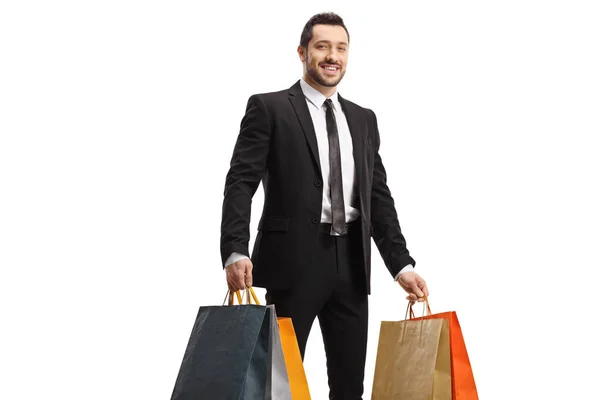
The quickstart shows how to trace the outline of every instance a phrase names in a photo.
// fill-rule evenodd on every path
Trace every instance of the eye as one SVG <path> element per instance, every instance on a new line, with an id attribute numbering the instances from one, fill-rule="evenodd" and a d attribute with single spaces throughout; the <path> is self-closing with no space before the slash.
<path id="1" fill-rule="evenodd" d="M 342 52 L 346 51 L 346 49 L 344 48 L 338 48 L 338 50 Z"/>

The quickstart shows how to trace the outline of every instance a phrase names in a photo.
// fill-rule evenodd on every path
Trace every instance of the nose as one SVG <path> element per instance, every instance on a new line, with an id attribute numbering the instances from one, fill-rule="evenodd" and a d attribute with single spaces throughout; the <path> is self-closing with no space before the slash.
<path id="1" fill-rule="evenodd" d="M 339 57 L 335 50 L 333 50 L 327 55 L 326 60 L 326 61 L 333 64 L 337 64 L 339 60 Z"/>

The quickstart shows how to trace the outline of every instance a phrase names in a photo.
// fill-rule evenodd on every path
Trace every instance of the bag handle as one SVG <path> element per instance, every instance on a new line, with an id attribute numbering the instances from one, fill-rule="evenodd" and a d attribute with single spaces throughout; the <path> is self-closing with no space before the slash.
<path id="1" fill-rule="evenodd" d="M 243 305 L 242 297 L 240 291 L 232 292 L 228 290 L 224 300 L 223 305 L 228 301 L 228 305 L 234 305 L 234 292 L 235 294 L 239 305 Z M 251 286 L 244 289 L 246 300 L 246 304 L 252 304 L 251 297 L 256 305 L 261 305 L 252 287 Z"/>
<path id="2" fill-rule="evenodd" d="M 420 344 L 423 334 L 423 323 L 425 319 L 422 317 L 428 315 L 428 316 L 432 315 L 431 309 L 429 303 L 428 298 L 425 294 L 425 300 L 423 303 L 423 311 L 422 316 L 420 321 L 420 325 L 419 342 Z M 409 301 L 405 315 L 405 320 L 412 319 L 416 319 L 416 316 L 414 312 L 413 308 L 415 301 Z M 404 338 L 407 324 L 403 324 L 403 328 L 400 337 L 400 341 Z"/>
<path id="3" fill-rule="evenodd" d="M 405 319 L 412 319 L 416 318 L 416 316 L 414 312 L 413 307 L 415 303 L 414 301 L 409 301 L 405 315 Z M 432 315 L 431 309 L 429 303 L 428 298 L 425 294 L 423 305 L 423 309 L 422 316 L 431 315 Z"/>

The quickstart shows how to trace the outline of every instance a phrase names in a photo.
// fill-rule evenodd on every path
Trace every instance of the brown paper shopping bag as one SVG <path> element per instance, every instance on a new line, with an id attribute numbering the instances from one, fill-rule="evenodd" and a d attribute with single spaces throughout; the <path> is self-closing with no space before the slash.
<path id="1" fill-rule="evenodd" d="M 382 321 L 381 326 L 377 353 L 372 394 L 372 400 L 452 400 L 449 328 L 447 319 L 407 319 L 403 321 Z"/>

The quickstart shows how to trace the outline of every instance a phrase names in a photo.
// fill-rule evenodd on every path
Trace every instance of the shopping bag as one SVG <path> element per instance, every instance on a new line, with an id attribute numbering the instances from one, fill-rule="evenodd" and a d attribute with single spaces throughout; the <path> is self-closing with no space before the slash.
<path id="1" fill-rule="evenodd" d="M 421 319 L 443 319 L 448 321 L 450 344 L 451 374 L 452 386 L 452 400 L 478 400 L 478 394 L 472 368 L 463 335 L 456 312 L 454 311 L 432 314 L 430 309 L 428 299 L 425 303 L 429 315 L 424 315 Z M 412 318 L 415 319 L 413 312 Z"/>
<path id="2" fill-rule="evenodd" d="M 298 344 L 297 339 L 291 318 L 279 317 L 278 322 L 288 376 L 293 400 L 311 400 L 307 378 L 305 372 L 301 355 Z"/>
<path id="3" fill-rule="evenodd" d="M 455 311 L 432 314 L 428 299 L 425 297 L 423 317 L 416 317 L 412 309 L 412 303 L 410 303 L 406 313 L 410 316 L 410 320 L 401 321 L 397 323 L 382 322 L 382 326 L 387 325 L 385 332 L 379 334 L 384 336 L 384 341 L 380 340 L 376 362 L 380 364 L 380 349 L 393 348 L 393 344 L 386 344 L 385 341 L 393 341 L 393 333 L 388 325 L 405 323 L 414 327 L 420 321 L 442 321 L 448 326 L 448 339 L 450 351 L 450 377 L 452 400 L 478 400 L 478 396 L 472 368 L 469 359 L 466 346 L 456 312 Z M 445 390 L 447 374 L 443 372 L 445 368 L 440 369 L 436 366 L 433 383 L 433 397 L 424 397 L 430 399 L 437 399 L 441 390 L 446 397 Z M 374 390 L 376 385 L 380 386 L 385 384 L 390 385 L 390 377 L 385 374 L 388 370 L 383 367 L 383 363 L 389 363 L 396 353 L 387 355 L 382 349 L 381 354 L 381 366 L 384 370 L 377 373 L 377 363 L 376 367 L 376 376 L 374 380 Z M 407 375 L 393 375 L 402 382 Z M 439 344 L 446 344 L 442 334 Z M 394 398 L 396 397 L 379 397 L 381 399 Z"/>
<path id="4" fill-rule="evenodd" d="M 274 371 L 281 371 L 280 367 L 273 368 L 273 359 L 278 351 L 272 348 L 275 342 L 272 337 L 275 331 L 274 309 L 256 304 L 241 305 L 241 296 L 238 291 L 237 295 L 240 305 L 233 305 L 233 293 L 228 294 L 229 306 L 204 306 L 199 309 L 184 355 L 172 395 L 171 400 L 243 400 L 272 399 L 272 386 L 279 378 L 273 379 L 271 375 Z"/>
<path id="5" fill-rule="evenodd" d="M 267 381 L 265 395 L 265 400 L 292 400 L 292 397 L 285 359 L 276 312 L 275 305 L 266 305 L 271 315 L 269 347 L 269 358 L 270 362 L 268 366 Z M 260 303 L 252 287 L 249 287 L 246 292 L 248 305 L 251 303 L 251 297 L 254 301 L 258 306 Z"/>
<path id="6" fill-rule="evenodd" d="M 381 321 L 380 332 L 376 360 L 372 393 L 372 400 L 452 400 L 451 370 L 450 361 L 450 345 L 448 321 L 444 319 L 406 319 L 402 321 Z"/>
<path id="7" fill-rule="evenodd" d="M 267 308 L 271 314 L 270 325 L 271 330 L 269 348 L 270 372 L 267 376 L 266 395 L 264 400 L 292 400 L 292 395 L 287 370 L 278 321 L 274 305 L 267 305 Z"/>

